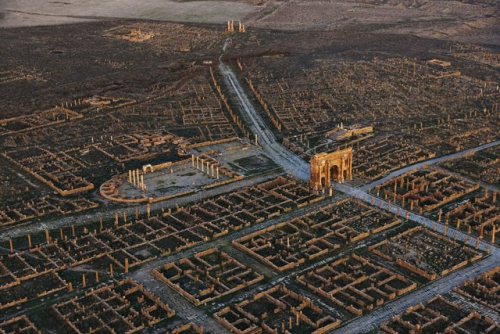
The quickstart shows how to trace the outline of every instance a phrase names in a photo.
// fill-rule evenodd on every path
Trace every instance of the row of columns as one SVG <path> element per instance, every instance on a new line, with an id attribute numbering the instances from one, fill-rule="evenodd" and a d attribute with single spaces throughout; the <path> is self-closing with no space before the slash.
<path id="1" fill-rule="evenodd" d="M 148 190 L 144 182 L 144 173 L 139 170 L 129 170 L 128 173 L 128 182 L 143 191 L 144 191 Z"/>
<path id="2" fill-rule="evenodd" d="M 60 107 L 63 108 L 67 107 L 65 108 L 76 106 L 81 106 L 82 104 L 82 99 L 76 99 L 71 102 L 67 102 L 61 103 Z"/>
<path id="3" fill-rule="evenodd" d="M 192 163 L 192 167 L 205 173 L 209 176 L 218 179 L 220 178 L 219 173 L 219 168 L 217 164 L 209 160 L 206 160 L 197 156 L 193 154 L 191 157 Z"/>
<path id="4" fill-rule="evenodd" d="M 235 31 L 234 24 L 234 20 L 230 20 L 228 21 L 227 22 L 227 32 L 233 32 Z M 240 21 L 238 23 L 238 32 L 242 33 L 246 32 L 246 28 L 244 24 Z"/>

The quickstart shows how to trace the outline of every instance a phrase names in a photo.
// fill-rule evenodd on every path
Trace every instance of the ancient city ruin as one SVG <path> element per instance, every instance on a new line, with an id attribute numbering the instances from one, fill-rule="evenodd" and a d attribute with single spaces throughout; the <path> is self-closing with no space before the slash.
<path id="1" fill-rule="evenodd" d="M 287 222 L 281 223 L 268 228 L 245 236 L 233 242 L 235 247 L 255 257 L 265 264 L 279 271 L 285 271 L 331 253 L 339 253 L 341 248 L 357 243 L 373 235 L 398 225 L 402 222 L 395 217 L 384 212 L 350 200 L 344 200 L 331 205 L 320 208 L 317 212 L 306 215 Z"/>
<path id="2" fill-rule="evenodd" d="M 196 305 L 200 305 L 205 304 L 215 299 L 237 291 L 243 289 L 247 286 L 255 284 L 264 278 L 263 276 L 235 260 L 225 253 L 221 252 L 216 249 L 211 249 L 197 254 L 192 258 L 186 258 L 182 259 L 176 263 L 169 263 L 158 269 L 153 273 L 156 277 L 167 284 Z"/>
<path id="3" fill-rule="evenodd" d="M 382 267 L 380 267 L 361 257 L 354 255 L 352 257 L 346 258 L 342 258 L 334 262 L 306 273 L 297 277 L 297 281 L 319 295 L 329 299 L 335 304 L 343 308 L 357 316 L 361 316 L 364 312 L 368 312 L 382 305 L 387 301 L 394 299 L 415 289 L 417 284 L 402 276 Z"/>
<path id="4" fill-rule="evenodd" d="M 431 333 L 451 331 L 455 332 L 470 333 L 478 332 L 485 333 L 495 333 L 500 328 L 492 319 L 482 316 L 476 312 L 467 313 L 458 305 L 440 296 L 436 296 L 424 305 L 420 304 L 410 308 L 402 315 L 396 317 L 390 322 L 381 326 L 381 330 L 385 333 L 391 334 L 400 333 L 410 333 L 417 331 L 424 333 Z"/>
<path id="5" fill-rule="evenodd" d="M 428 230 L 421 227 L 415 227 L 387 240 L 385 240 L 373 246 L 369 247 L 370 251 L 388 261 L 394 262 L 398 266 L 410 271 L 415 274 L 425 278 L 431 280 L 444 276 L 481 258 L 483 254 L 467 246 L 463 246 L 452 238 L 445 237 Z"/>
<path id="6" fill-rule="evenodd" d="M 278 285 L 268 290 L 255 295 L 251 300 L 246 300 L 232 307 L 225 308 L 218 312 L 215 317 L 223 326 L 235 333 L 244 333 L 261 330 L 269 332 L 280 332 L 300 330 L 318 334 L 325 333 L 337 327 L 340 323 L 340 321 L 324 314 L 323 310 L 308 299 L 297 294 L 283 286 Z"/>
<path id="7" fill-rule="evenodd" d="M 498 30 L 498 5 L 494 0 L 292 1 L 251 0 L 229 1 L 122 0 L 52 1 L 3 0 L 0 6 L 0 310 L 0 333 L 31 333 L 310 334 L 420 333 L 491 334 L 500 332 L 499 293 L 500 272 L 499 145 L 500 60 Z"/>

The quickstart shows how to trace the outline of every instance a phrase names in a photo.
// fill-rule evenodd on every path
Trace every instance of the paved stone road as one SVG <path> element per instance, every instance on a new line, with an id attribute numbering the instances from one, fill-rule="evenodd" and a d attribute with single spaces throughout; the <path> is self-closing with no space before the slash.
<path id="1" fill-rule="evenodd" d="M 126 212 L 129 217 L 134 215 L 136 208 L 141 215 L 146 213 L 146 204 L 142 205 L 131 206 L 124 208 L 117 206 L 108 207 L 102 206 L 99 210 L 82 214 L 78 216 L 69 216 L 48 221 L 44 220 L 39 222 L 29 222 L 22 224 L 18 224 L 8 229 L 4 230 L 0 233 L 0 241 L 6 240 L 31 233 L 31 234 L 49 229 L 54 229 L 76 225 L 82 225 L 91 222 L 99 221 L 100 217 L 104 219 L 113 219 L 115 211 Z M 151 211 L 171 208 L 175 208 L 177 205 L 181 206 L 221 194 L 229 192 L 233 190 L 257 184 L 276 177 L 282 173 L 271 173 L 246 179 L 211 189 L 197 192 L 187 196 L 176 198 L 166 202 L 159 202 L 151 204 Z"/>
<path id="2" fill-rule="evenodd" d="M 251 120 L 251 130 L 259 134 L 260 138 L 263 138 L 260 143 L 264 151 L 278 164 L 285 170 L 295 174 L 304 181 L 308 181 L 309 177 L 309 164 L 277 142 L 276 138 L 267 124 L 258 113 L 250 101 L 234 73 L 230 67 L 221 62 L 219 68 L 225 79 L 226 83 L 233 90 L 241 108 L 240 111 L 245 115 L 247 120 Z M 367 186 L 356 188 L 346 184 L 333 183 L 332 186 L 337 190 L 343 193 L 372 205 L 376 205 L 402 217 L 407 217 L 411 220 L 428 227 L 440 226 L 436 229 L 442 234 L 444 231 L 444 225 L 436 223 L 431 220 L 400 208 L 400 207 L 370 195 L 367 191 L 390 179 L 416 169 L 429 165 L 434 164 L 484 149 L 498 145 L 500 141 L 496 141 L 491 143 L 460 152 L 441 157 L 403 168 L 390 174 L 382 179 L 371 183 Z M 455 231 L 459 240 L 466 240 L 468 237 L 462 232 Z M 481 242 L 481 248 L 486 250 L 489 244 Z M 474 243 L 474 240 L 469 240 L 469 243 Z"/>
<path id="3" fill-rule="evenodd" d="M 361 188 L 365 190 L 369 190 L 374 188 L 394 178 L 409 172 L 428 166 L 455 159 L 466 156 L 470 154 L 484 150 L 488 148 L 494 147 L 500 144 L 500 140 L 499 140 L 476 147 L 457 152 L 431 159 L 408 166 L 395 171 L 380 179 L 361 187 Z"/>
<path id="4" fill-rule="evenodd" d="M 401 313 L 410 306 L 427 300 L 438 294 L 444 294 L 465 281 L 492 269 L 500 264 L 500 252 L 498 248 L 480 240 L 478 245 L 480 249 L 490 251 L 491 255 L 485 259 L 450 275 L 391 303 L 365 316 L 356 319 L 347 325 L 340 328 L 335 332 L 342 333 L 364 333 L 377 328 L 380 324 L 393 316 Z M 278 143 L 270 128 L 255 109 L 238 81 L 237 77 L 229 67 L 221 62 L 219 69 L 224 78 L 227 85 L 234 93 L 240 107 L 240 111 L 247 121 L 251 122 L 250 129 L 259 136 L 261 145 L 266 153 L 285 170 L 308 182 L 309 176 L 309 167 L 307 163 Z M 367 191 L 395 177 L 420 168 L 464 156 L 468 154 L 499 145 L 500 140 L 481 146 L 418 163 L 393 172 L 381 179 L 359 188 L 353 187 L 347 184 L 332 184 L 335 189 L 349 196 L 384 209 L 402 217 L 406 217 L 415 222 L 444 234 L 444 225 L 403 209 L 371 195 Z M 476 240 L 461 232 L 448 227 L 448 234 L 475 247 Z"/>
<path id="5" fill-rule="evenodd" d="M 245 92 L 231 68 L 222 62 L 219 63 L 219 72 L 223 75 L 226 86 L 230 88 L 233 94 L 236 98 L 235 102 L 239 105 L 240 113 L 249 125 L 251 131 L 257 135 L 259 144 L 268 155 L 287 172 L 306 182 L 309 180 L 309 164 L 280 144 L 266 122 L 256 110 L 250 101 Z"/>

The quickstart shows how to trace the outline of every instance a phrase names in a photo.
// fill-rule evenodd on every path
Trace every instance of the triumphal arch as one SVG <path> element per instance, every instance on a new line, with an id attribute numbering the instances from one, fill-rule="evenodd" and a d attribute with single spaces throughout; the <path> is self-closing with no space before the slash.
<path id="1" fill-rule="evenodd" d="M 337 151 L 330 153 L 321 153 L 313 156 L 310 162 L 310 184 L 312 188 L 318 190 L 324 188 L 331 188 L 331 181 L 342 183 L 347 180 L 352 180 L 352 148 L 348 148 L 346 149 Z"/>

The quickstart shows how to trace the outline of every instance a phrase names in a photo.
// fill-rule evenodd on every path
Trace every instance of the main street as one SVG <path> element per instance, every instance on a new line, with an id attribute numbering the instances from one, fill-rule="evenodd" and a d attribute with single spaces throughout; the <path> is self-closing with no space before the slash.
<path id="1" fill-rule="evenodd" d="M 392 172 L 384 177 L 361 187 L 361 189 L 365 190 L 369 190 L 381 185 L 390 180 L 397 177 L 415 170 L 423 168 L 429 166 L 438 164 L 443 162 L 460 158 L 464 157 L 489 148 L 494 147 L 500 144 L 500 139 L 480 146 L 471 148 L 457 152 L 441 156 L 421 162 L 408 166 L 402 168 Z"/>
<path id="2" fill-rule="evenodd" d="M 55 230 L 61 228 L 82 225 L 97 221 L 101 218 L 105 220 L 110 220 L 114 219 L 115 212 L 119 211 L 120 215 L 124 213 L 130 217 L 134 216 L 136 211 L 141 215 L 145 215 L 147 211 L 147 204 L 125 207 L 107 207 L 103 205 L 99 210 L 84 213 L 77 216 L 69 216 L 48 221 L 47 220 L 36 222 L 29 221 L 25 223 L 17 224 L 0 232 L 0 242 L 33 233 L 42 232 L 47 229 L 51 229 Z M 151 211 L 158 211 L 172 209 L 215 196 L 241 188 L 255 185 L 277 177 L 280 173 L 273 173 L 268 174 L 245 179 L 232 183 L 206 190 L 200 191 L 190 195 L 173 199 L 169 201 L 149 204 Z"/>
<path id="3" fill-rule="evenodd" d="M 479 249 L 489 252 L 490 256 L 472 265 L 452 274 L 406 296 L 386 305 L 379 309 L 365 316 L 358 318 L 335 332 L 341 333 L 365 333 L 377 328 L 381 323 L 402 312 L 410 306 L 427 300 L 438 294 L 444 294 L 448 292 L 454 287 L 462 284 L 465 280 L 470 279 L 490 270 L 500 264 L 500 249 L 481 240 L 476 240 L 464 233 L 419 215 L 405 210 L 398 206 L 371 195 L 367 191 L 393 178 L 417 169 L 449 160 L 459 158 L 498 145 L 500 141 L 496 141 L 478 147 L 428 160 L 414 165 L 408 166 L 393 172 L 381 179 L 359 188 L 353 187 L 347 184 L 332 184 L 334 189 L 352 197 L 381 208 L 434 230 L 442 234 L 446 234 L 466 243 L 473 247 L 477 245 Z M 302 180 L 307 182 L 309 178 L 309 164 L 278 143 L 271 129 L 254 107 L 236 76 L 230 67 L 221 62 L 219 66 L 219 70 L 223 77 L 226 85 L 231 91 L 231 96 L 235 98 L 240 112 L 253 133 L 259 137 L 259 143 L 267 154 L 286 171 Z"/>
<path id="4" fill-rule="evenodd" d="M 257 136 L 258 143 L 267 154 L 288 173 L 306 182 L 309 180 L 309 164 L 293 153 L 281 145 L 277 140 L 274 134 L 265 121 L 256 110 L 251 102 L 231 68 L 222 62 L 219 63 L 219 72 L 223 75 L 226 85 L 231 91 L 236 99 L 235 101 L 238 105 L 241 114 L 249 126 L 251 131 Z"/>
<path id="5" fill-rule="evenodd" d="M 258 112 L 250 101 L 245 92 L 231 68 L 222 62 L 219 66 L 220 73 L 223 75 L 226 85 L 237 99 L 237 103 L 244 118 L 249 124 L 250 129 L 261 138 L 259 142 L 265 152 L 278 164 L 286 171 L 307 183 L 309 179 L 309 164 L 280 144 L 277 140 L 269 126 Z M 397 205 L 387 202 L 368 193 L 369 190 L 386 181 L 403 174 L 420 168 L 469 154 L 498 145 L 500 141 L 496 141 L 491 143 L 467 150 L 440 157 L 403 168 L 393 172 L 388 176 L 364 186 L 357 188 L 347 184 L 331 183 L 334 189 L 352 197 L 356 198 L 369 204 L 377 206 L 393 213 L 403 218 L 407 218 L 420 224 L 431 228 L 435 227 L 440 233 L 444 233 L 444 225 L 403 209 Z M 475 246 L 475 241 L 465 234 L 448 227 L 448 230 L 454 231 L 458 239 L 463 241 L 468 240 L 469 244 Z M 489 244 L 480 241 L 479 246 L 484 250 L 489 249 Z"/>

